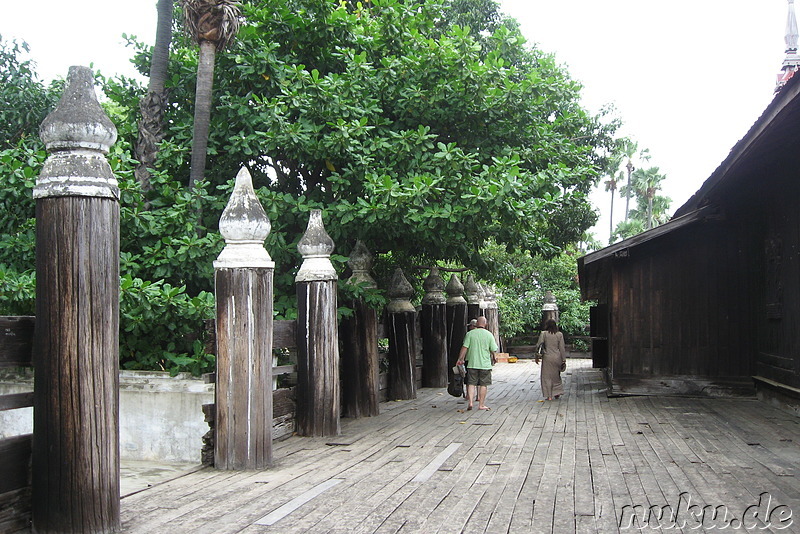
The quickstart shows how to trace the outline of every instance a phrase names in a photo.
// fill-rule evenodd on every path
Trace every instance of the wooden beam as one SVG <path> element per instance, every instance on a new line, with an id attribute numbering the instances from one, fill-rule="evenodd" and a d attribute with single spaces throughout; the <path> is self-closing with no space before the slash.
<path id="1" fill-rule="evenodd" d="M 0 440 L 0 458 L 2 458 L 2 462 L 0 462 L 0 494 L 30 486 L 32 434 L 17 436 Z"/>
<path id="2" fill-rule="evenodd" d="M 35 318 L 30 316 L 8 316 L 0 318 L 0 367 L 27 367 L 32 365 L 32 348 L 35 322 Z"/>
<path id="3" fill-rule="evenodd" d="M 19 393 L 3 395 L 0 396 L 0 411 L 10 410 L 22 408 L 32 407 L 34 402 L 34 392 L 25 392 L 23 393 Z"/>

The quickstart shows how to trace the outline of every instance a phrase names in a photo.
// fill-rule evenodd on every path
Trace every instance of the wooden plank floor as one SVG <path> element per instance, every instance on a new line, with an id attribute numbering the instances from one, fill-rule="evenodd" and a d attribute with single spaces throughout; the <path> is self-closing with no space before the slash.
<path id="1" fill-rule="evenodd" d="M 725 530 L 756 532 L 800 532 L 800 419 L 754 400 L 647 397 L 607 398 L 599 372 L 586 360 L 569 360 L 565 379 L 566 395 L 557 401 L 542 402 L 537 364 L 525 360 L 496 366 L 487 401 L 491 411 L 464 411 L 465 403 L 442 390 L 422 389 L 417 400 L 383 403 L 379 417 L 342 421 L 342 435 L 329 438 L 290 438 L 274 445 L 275 467 L 265 471 L 234 472 L 203 469 L 122 499 L 123 531 L 133 533 L 244 533 L 297 532 L 342 533 L 449 532 L 485 533 L 605 533 L 640 529 L 685 532 Z"/>

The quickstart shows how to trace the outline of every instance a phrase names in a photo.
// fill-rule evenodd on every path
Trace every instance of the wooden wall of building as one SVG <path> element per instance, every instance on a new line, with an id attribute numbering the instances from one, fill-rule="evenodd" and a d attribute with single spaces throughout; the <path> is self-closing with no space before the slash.
<path id="1" fill-rule="evenodd" d="M 751 390 L 755 340 L 748 332 L 752 331 L 757 289 L 746 282 L 755 260 L 742 233 L 746 224 L 736 217 L 697 223 L 630 250 L 627 257 L 612 258 L 610 337 L 611 374 L 613 388 L 620 393 L 728 394 Z"/>
<path id="2" fill-rule="evenodd" d="M 763 283 L 759 305 L 760 312 L 755 322 L 758 331 L 755 369 L 754 374 L 767 380 L 800 390 L 800 207 L 798 203 L 800 173 L 796 165 L 789 164 L 774 171 L 784 179 L 776 179 L 780 185 L 761 192 L 768 209 L 762 210 L 759 223 L 763 230 L 758 246 L 763 257 L 760 267 Z"/>

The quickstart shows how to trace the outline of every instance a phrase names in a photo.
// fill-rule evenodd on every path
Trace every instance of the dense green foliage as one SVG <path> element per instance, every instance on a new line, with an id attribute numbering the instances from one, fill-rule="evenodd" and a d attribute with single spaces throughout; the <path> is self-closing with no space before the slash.
<path id="1" fill-rule="evenodd" d="M 519 253 L 509 253 L 495 245 L 490 245 L 485 250 L 490 266 L 489 274 L 499 284 L 501 291 L 498 303 L 502 311 L 501 335 L 506 338 L 517 336 L 529 336 L 540 331 L 545 292 L 550 291 L 555 296 L 559 310 L 559 327 L 568 336 L 584 336 L 589 322 L 589 308 L 591 303 L 581 301 L 578 280 L 576 259 L 578 252 L 572 247 L 552 258 L 547 258 Z"/>
<path id="2" fill-rule="evenodd" d="M 134 177 L 131 147 L 137 137 L 138 102 L 146 89 L 129 79 L 100 79 L 108 100 L 103 104 L 120 132 L 109 158 L 122 190 L 121 271 L 122 365 L 202 372 L 211 364 L 202 349 L 202 319 L 211 317 L 212 263 L 223 246 L 216 226 L 239 167 L 248 166 L 273 227 L 265 245 L 275 261 L 276 317 L 295 317 L 293 277 L 301 258 L 295 249 L 312 209 L 323 208 L 326 227 L 341 254 L 347 254 L 357 238 L 378 254 L 378 278 L 393 267 L 445 262 L 471 268 L 482 279 L 504 283 L 496 257 L 535 257 L 535 272 L 544 272 L 546 260 L 577 241 L 597 218 L 586 195 L 603 173 L 615 126 L 587 113 L 579 104 L 579 86 L 551 56 L 525 44 L 515 21 L 503 18 L 492 0 L 378 0 L 362 3 L 327 0 L 269 0 L 243 3 L 244 24 L 231 47 L 217 55 L 206 178 L 188 190 L 197 50 L 185 36 L 175 35 L 169 65 L 167 129 L 152 175 L 153 190 L 142 192 Z M 9 147 L 14 174 L 18 186 L 5 205 L 20 206 L 0 232 L 1 308 L 15 314 L 32 307 L 33 205 L 28 192 L 45 156 L 39 144 Z M 519 289 L 520 298 L 539 298 L 538 290 L 553 290 L 562 308 L 562 326 L 578 331 L 582 319 L 570 319 L 571 296 L 540 276 L 535 284 Z M 149 71 L 149 48 L 132 41 L 141 73 Z M 380 305 L 381 296 L 342 285 L 342 303 L 357 293 Z M 344 272 L 343 256 L 335 256 L 335 264 Z"/>

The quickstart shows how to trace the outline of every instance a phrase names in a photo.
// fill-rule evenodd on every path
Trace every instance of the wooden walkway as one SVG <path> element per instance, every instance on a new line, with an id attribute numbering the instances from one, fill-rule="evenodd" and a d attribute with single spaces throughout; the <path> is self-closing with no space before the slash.
<path id="1" fill-rule="evenodd" d="M 334 438 L 290 438 L 275 444 L 275 467 L 266 471 L 233 472 L 203 469 L 122 499 L 122 518 L 125 533 L 268 533 L 272 532 L 367 533 L 421 532 L 602 533 L 637 530 L 687 532 L 726 530 L 757 532 L 800 532 L 800 419 L 757 401 L 651 397 L 606 398 L 600 373 L 587 360 L 569 360 L 564 382 L 568 393 L 560 401 L 541 402 L 537 364 L 524 359 L 514 364 L 497 364 L 487 402 L 492 411 L 464 411 L 465 404 L 442 390 L 422 389 L 417 400 L 383 403 L 379 417 L 342 421 L 342 435 Z"/>

